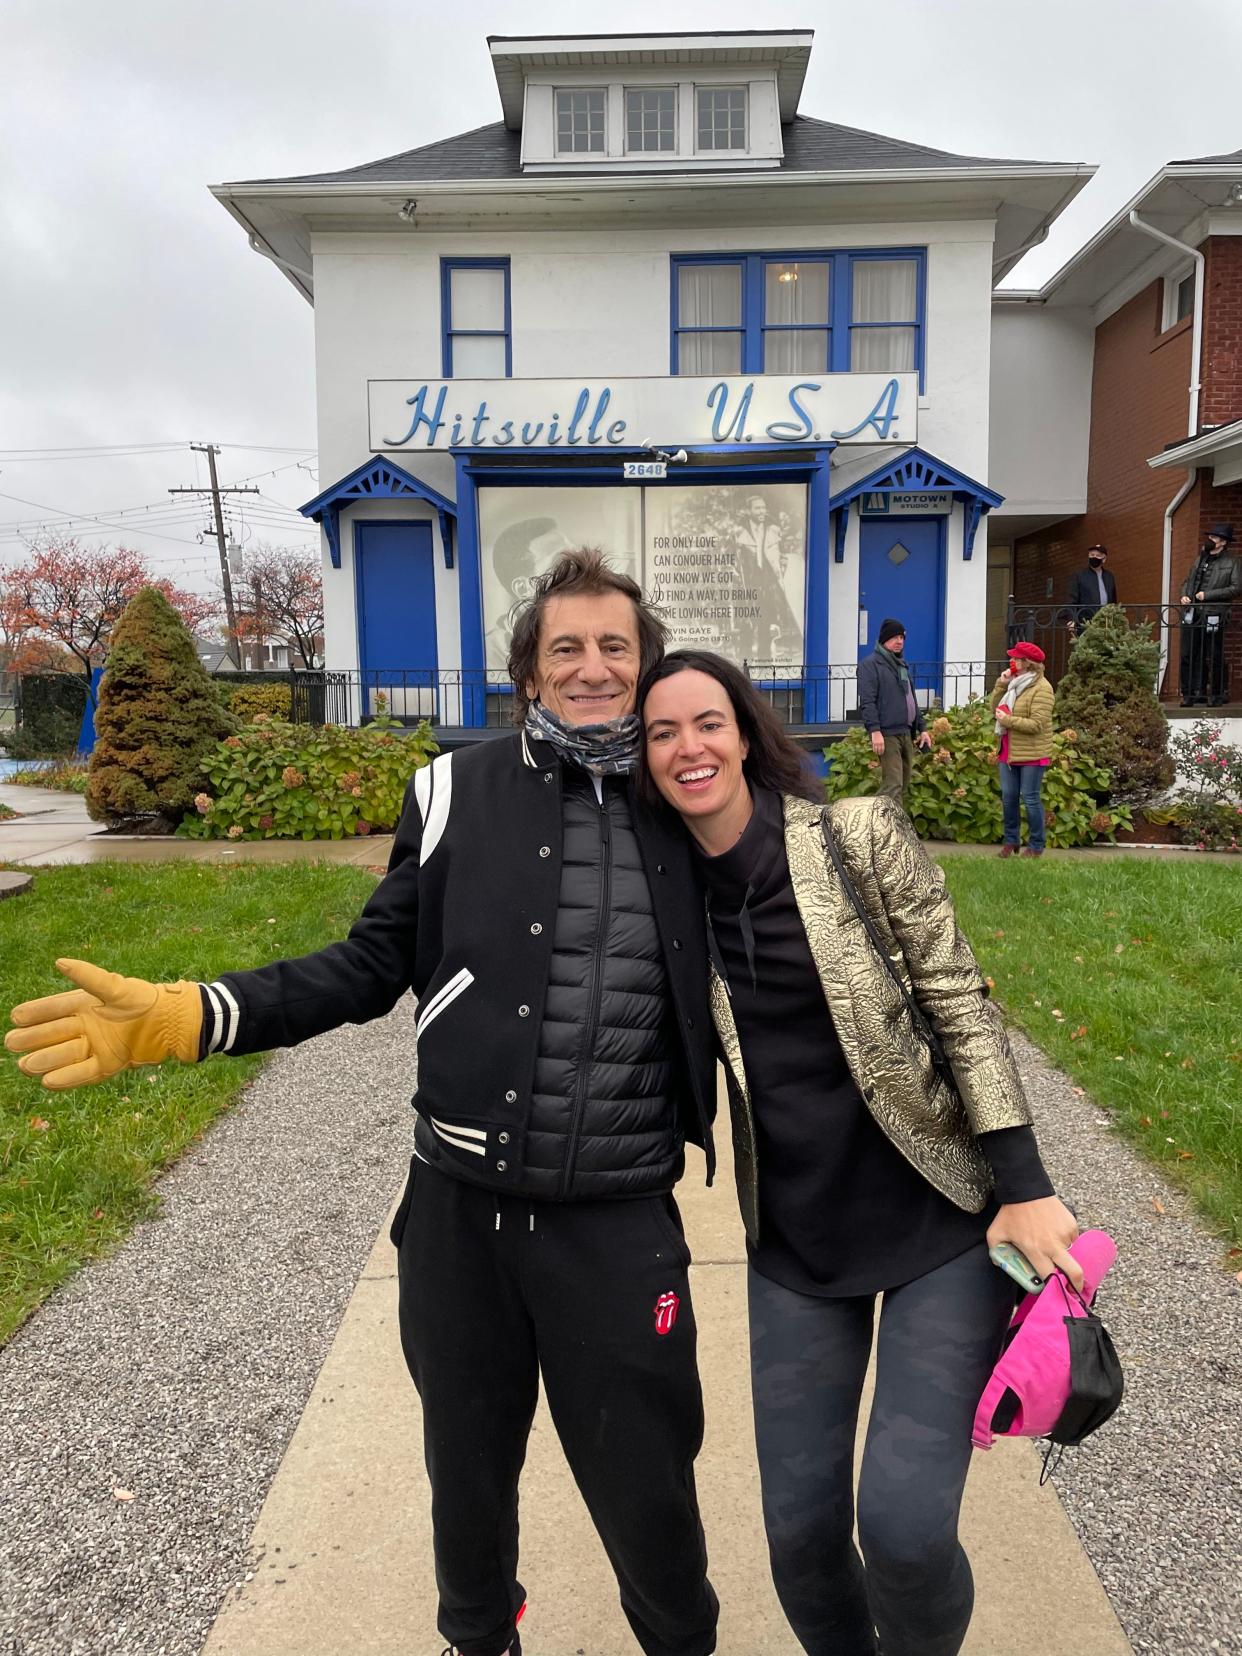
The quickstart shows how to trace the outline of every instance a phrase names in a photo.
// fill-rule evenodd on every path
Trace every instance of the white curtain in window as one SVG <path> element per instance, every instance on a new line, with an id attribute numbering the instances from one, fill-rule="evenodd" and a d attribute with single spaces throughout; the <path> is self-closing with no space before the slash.
<path id="1" fill-rule="evenodd" d="M 854 262 L 852 319 L 855 323 L 878 322 L 913 323 L 917 317 L 917 266 L 915 260 L 881 260 L 859 259 Z"/>
<path id="2" fill-rule="evenodd" d="M 735 264 L 681 266 L 679 273 L 679 323 L 680 327 L 741 326 L 741 268 Z"/>
<path id="3" fill-rule="evenodd" d="M 679 334 L 678 371 L 682 376 L 736 374 L 741 372 L 741 333 L 686 333 Z"/>
<path id="4" fill-rule="evenodd" d="M 828 334 L 826 329 L 806 329 L 802 330 L 767 330 L 764 336 L 764 372 L 770 374 L 821 373 L 827 371 Z"/>
<path id="5" fill-rule="evenodd" d="M 822 327 L 827 323 L 829 304 L 829 266 L 825 263 L 768 264 L 765 269 L 765 323 L 770 326 L 776 324 L 804 324 Z"/>
<path id="6" fill-rule="evenodd" d="M 452 270 L 451 324 L 452 330 L 504 330 L 504 272 L 500 269 L 466 269 Z"/>
<path id="7" fill-rule="evenodd" d="M 452 342 L 452 372 L 454 378 L 503 379 L 506 372 L 505 340 L 503 336 L 457 335 Z"/>

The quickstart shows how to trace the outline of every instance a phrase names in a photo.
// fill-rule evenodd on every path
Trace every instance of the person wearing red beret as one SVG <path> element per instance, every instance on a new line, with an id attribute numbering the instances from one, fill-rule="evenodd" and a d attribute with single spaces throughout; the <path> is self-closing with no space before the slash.
<path id="1" fill-rule="evenodd" d="M 1003 818 L 1003 842 L 1000 854 L 1004 859 L 1020 853 L 1022 806 L 1026 809 L 1028 844 L 1020 854 L 1031 857 L 1042 856 L 1045 846 L 1045 819 L 1042 798 L 1043 776 L 1051 758 L 1054 694 L 1045 674 L 1045 653 L 1038 645 L 1023 641 L 1008 650 L 1010 665 L 999 677 L 988 701 L 996 717 Z"/>

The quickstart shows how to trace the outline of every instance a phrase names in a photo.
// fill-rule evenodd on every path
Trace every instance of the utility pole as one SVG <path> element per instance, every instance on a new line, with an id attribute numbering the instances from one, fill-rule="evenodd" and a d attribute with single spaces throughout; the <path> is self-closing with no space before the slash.
<path id="1" fill-rule="evenodd" d="M 221 489 L 218 484 L 215 457 L 219 451 L 218 446 L 209 444 L 200 445 L 190 444 L 191 451 L 205 454 L 209 463 L 210 489 L 194 488 L 177 488 L 167 490 L 171 494 L 211 495 L 214 511 L 215 530 L 218 546 L 229 637 L 229 652 L 236 666 L 240 669 L 242 661 L 240 643 L 237 637 L 237 625 L 225 534 L 221 497 L 225 494 L 261 493 L 256 486 L 237 486 Z"/>

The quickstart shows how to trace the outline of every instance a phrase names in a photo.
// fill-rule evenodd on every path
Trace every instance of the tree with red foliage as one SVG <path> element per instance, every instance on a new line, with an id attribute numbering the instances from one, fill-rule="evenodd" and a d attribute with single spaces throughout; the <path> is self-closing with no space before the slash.
<path id="1" fill-rule="evenodd" d="M 318 555 L 262 543 L 246 551 L 243 578 L 233 583 L 238 640 L 254 639 L 260 644 L 275 636 L 286 642 L 300 655 L 302 665 L 310 669 L 322 644 L 324 612 L 321 566 Z"/>
<path id="2" fill-rule="evenodd" d="M 213 597 L 180 590 L 167 580 L 155 578 L 141 553 L 128 549 L 84 548 L 76 540 L 47 538 L 31 543 L 29 560 L 7 571 L 3 583 L 6 597 L 13 604 L 11 623 L 19 628 L 25 645 L 42 638 L 65 647 L 86 675 L 104 660 L 112 632 L 130 600 L 144 587 L 153 587 L 162 594 L 192 632 L 218 611 Z"/>

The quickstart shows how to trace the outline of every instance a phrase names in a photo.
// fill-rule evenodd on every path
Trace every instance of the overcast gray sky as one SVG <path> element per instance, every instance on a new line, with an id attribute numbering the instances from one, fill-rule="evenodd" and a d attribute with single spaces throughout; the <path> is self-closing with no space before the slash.
<path id="1" fill-rule="evenodd" d="M 872 6 L 767 0 L 762 9 L 733 0 L 642 0 L 429 5 L 419 0 L 108 0 L 0 0 L 0 507 L 0 562 L 22 555 L 20 530 L 76 513 L 110 519 L 82 538 L 140 546 L 166 574 L 205 587 L 215 549 L 196 540 L 205 518 L 186 503 L 171 517 L 166 489 L 206 479 L 187 443 L 217 441 L 225 482 L 268 472 L 242 535 L 313 545 L 288 509 L 315 494 L 312 311 L 206 193 L 212 182 L 351 166 L 499 118 L 485 35 L 808 26 L 817 36 L 801 107 L 808 114 L 964 153 L 1098 162 L 1099 174 L 1010 281 L 1039 284 L 1166 161 L 1242 147 L 1237 65 L 1242 55 L 1242 5 L 1232 0 L 892 0 Z M 159 453 L 35 457 L 15 450 L 94 448 L 171 445 Z M 159 534 L 137 530 L 144 506 L 160 507 Z"/>

